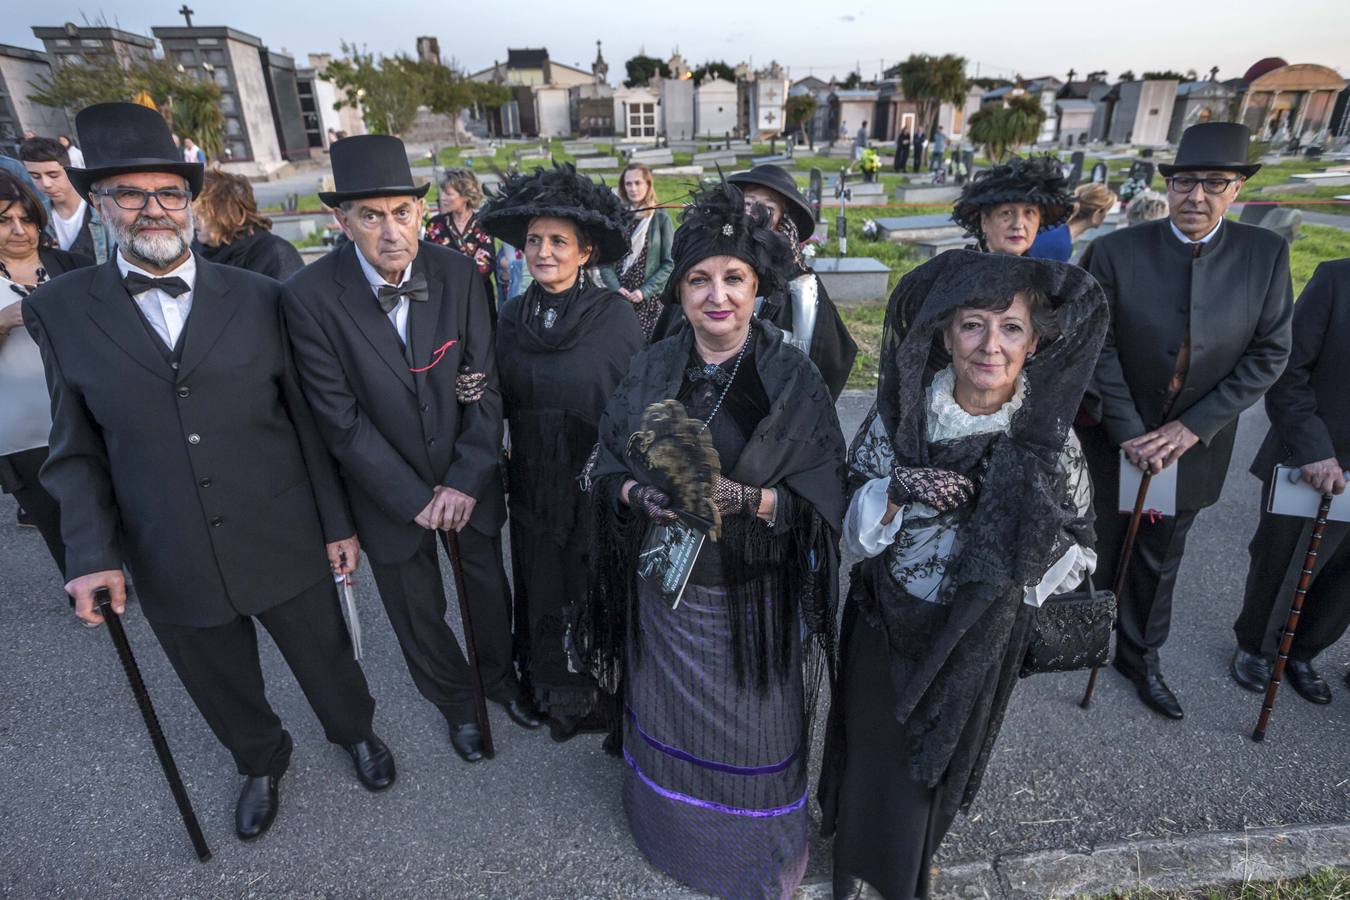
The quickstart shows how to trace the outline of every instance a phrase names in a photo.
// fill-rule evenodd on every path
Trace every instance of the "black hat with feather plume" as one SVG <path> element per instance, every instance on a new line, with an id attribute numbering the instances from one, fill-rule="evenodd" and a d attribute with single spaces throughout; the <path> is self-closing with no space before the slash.
<path id="1" fill-rule="evenodd" d="M 758 295 L 766 297 L 789 282 L 794 272 L 792 249 L 787 239 L 771 227 L 768 212 L 759 204 L 746 211 L 743 191 L 735 184 L 722 180 L 692 194 L 673 239 L 672 252 L 674 266 L 662 295 L 663 303 L 679 304 L 677 288 L 684 275 L 696 264 L 711 257 L 732 256 L 751 266 L 758 278 Z"/>
<path id="2" fill-rule="evenodd" d="M 574 165 L 567 163 L 549 169 L 537 168 L 530 174 L 511 173 L 478 213 L 478 221 L 488 233 L 518 248 L 524 247 L 530 221 L 542 217 L 569 219 L 576 223 L 593 248 L 588 265 L 601 265 L 622 260 L 629 252 L 628 231 L 632 216 L 612 190 L 577 172 Z"/>
<path id="3" fill-rule="evenodd" d="M 1041 207 L 1040 230 L 1044 231 L 1062 224 L 1072 214 L 1075 202 L 1059 160 L 1053 156 L 1043 155 L 1028 158 L 1014 157 L 1010 161 L 978 174 L 966 184 L 954 205 L 952 219 L 966 230 L 968 236 L 982 239 L 981 212 L 1005 203 L 1030 203 Z"/>

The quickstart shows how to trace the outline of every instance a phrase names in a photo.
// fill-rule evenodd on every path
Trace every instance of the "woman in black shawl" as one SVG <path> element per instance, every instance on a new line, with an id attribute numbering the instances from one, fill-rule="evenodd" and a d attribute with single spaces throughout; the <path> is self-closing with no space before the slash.
<path id="1" fill-rule="evenodd" d="M 604 405 L 646 340 L 630 303 L 616 293 L 587 279 L 585 267 L 621 259 L 627 252 L 627 215 L 614 195 L 568 166 L 511 176 L 478 216 L 484 230 L 522 250 L 534 281 L 525 293 L 502 305 L 496 335 L 497 363 L 509 432 L 508 492 L 516 613 L 516 655 L 523 682 L 547 717 L 554 740 L 566 740 L 582 730 L 602 730 L 607 724 L 594 680 L 567 665 L 566 625 L 587 593 L 588 512 L 577 480 L 597 439 L 597 427 Z"/>
<path id="2" fill-rule="evenodd" d="M 1090 481 L 1070 425 L 1098 355 L 1108 318 L 1104 297 L 1096 282 L 1076 266 L 955 249 L 906 275 L 890 298 L 882 340 L 877 400 L 849 450 L 850 504 L 844 527 L 845 540 L 864 560 L 854 568 L 843 620 L 839 688 L 831 710 L 820 793 L 825 833 L 835 835 L 835 896 L 857 897 L 861 881 L 891 900 L 928 897 L 930 861 L 959 808 L 968 809 L 976 793 L 1030 637 L 1034 611 L 1049 595 L 1074 588 L 1093 566 Z"/>
<path id="3" fill-rule="evenodd" d="M 593 481 L 597 545 L 590 613 L 579 631 L 585 661 L 623 700 L 624 801 L 633 837 L 651 863 L 701 891 L 724 897 L 789 897 L 805 870 L 808 843 L 807 777 L 808 727 L 821 667 L 831 648 L 837 580 L 837 534 L 843 510 L 843 442 L 830 393 L 815 366 L 774 325 L 753 317 L 754 298 L 764 289 L 778 287 L 790 273 L 790 249 L 759 207 L 747 212 L 738 187 L 722 183 L 694 197 L 674 240 L 675 267 L 665 292 L 680 303 L 692 324 L 639 354 L 605 411 Z M 719 536 L 703 543 L 683 592 L 673 605 L 638 577 L 640 547 L 650 526 L 670 520 L 672 500 L 657 485 L 642 438 L 649 406 L 674 398 L 716 450 L 721 474 L 709 488 L 720 517 Z"/>

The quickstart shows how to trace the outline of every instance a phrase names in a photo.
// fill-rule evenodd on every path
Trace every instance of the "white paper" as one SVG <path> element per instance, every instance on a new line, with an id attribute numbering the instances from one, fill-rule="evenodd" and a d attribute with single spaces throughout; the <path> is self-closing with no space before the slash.
<path id="1" fill-rule="evenodd" d="M 1143 508 L 1145 514 L 1152 513 L 1164 516 L 1176 516 L 1177 462 L 1152 476 Z M 1143 471 L 1130 462 L 1121 450 L 1118 508 L 1121 513 L 1133 514 Z"/>
<path id="2" fill-rule="evenodd" d="M 1322 496 L 1316 489 L 1302 480 L 1300 469 L 1296 467 L 1276 466 L 1274 471 L 1268 511 L 1274 514 L 1286 515 L 1312 519 L 1316 517 L 1320 507 Z M 1333 498 L 1328 517 L 1329 521 L 1350 522 L 1350 491 Z"/>

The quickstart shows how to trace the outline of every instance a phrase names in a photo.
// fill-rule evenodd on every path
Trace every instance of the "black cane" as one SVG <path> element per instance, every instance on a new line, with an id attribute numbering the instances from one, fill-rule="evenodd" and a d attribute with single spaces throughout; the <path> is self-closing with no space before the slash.
<path id="1" fill-rule="evenodd" d="M 211 859 L 211 852 L 207 844 L 154 709 L 128 641 L 120 616 L 112 610 L 110 593 L 107 588 L 98 588 L 94 595 L 95 604 L 103 617 L 152 741 L 155 751 L 199 860 L 205 862 Z"/>
<path id="2" fill-rule="evenodd" d="M 481 732 L 483 743 L 483 753 L 486 758 L 492 758 L 495 754 L 487 711 L 485 694 L 476 646 L 476 641 L 468 599 L 462 560 L 456 531 L 451 530 L 439 530 L 451 562 L 460 612 L 468 664 L 470 669 L 475 705 L 475 716 Z"/>
<path id="3" fill-rule="evenodd" d="M 1319 552 L 1333 499 L 1331 492 L 1323 495 L 1312 530 L 1309 545 L 1278 650 L 1278 656 L 1265 695 L 1258 721 L 1251 738 L 1258 743 L 1264 740 L 1300 618 L 1307 591 L 1311 583 L 1314 569 Z"/>
<path id="4" fill-rule="evenodd" d="M 1152 475 L 1152 472 L 1143 472 L 1130 522 L 1126 534 L 1118 563 L 1114 587 L 1114 597 L 1118 613 L 1128 568 L 1133 551 Z M 1093 666 L 1086 689 L 1079 706 L 1085 710 L 1089 707 L 1094 693 L 1100 667 Z"/>

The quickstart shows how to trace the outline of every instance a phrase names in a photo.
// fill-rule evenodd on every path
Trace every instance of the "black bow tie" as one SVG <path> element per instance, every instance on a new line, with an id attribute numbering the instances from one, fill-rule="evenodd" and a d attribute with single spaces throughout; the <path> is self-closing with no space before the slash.
<path id="1" fill-rule="evenodd" d="M 730 372 L 718 365 L 711 364 L 687 367 L 685 375 L 687 380 L 695 384 L 701 381 L 707 381 L 717 387 L 725 387 L 731 380 Z"/>
<path id="2" fill-rule="evenodd" d="M 127 273 L 123 280 L 125 287 L 133 297 L 153 289 L 159 289 L 175 298 L 192 290 L 185 280 L 177 276 L 164 277 L 160 278 L 150 277 L 138 272 L 133 271 Z"/>
<path id="3" fill-rule="evenodd" d="M 395 286 L 386 284 L 378 287 L 377 301 L 383 313 L 387 314 L 397 306 L 401 298 L 405 297 L 411 301 L 418 302 L 428 302 L 428 289 L 425 277 L 421 275 L 414 275 L 401 285 Z"/>

